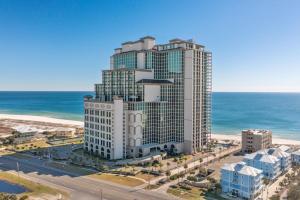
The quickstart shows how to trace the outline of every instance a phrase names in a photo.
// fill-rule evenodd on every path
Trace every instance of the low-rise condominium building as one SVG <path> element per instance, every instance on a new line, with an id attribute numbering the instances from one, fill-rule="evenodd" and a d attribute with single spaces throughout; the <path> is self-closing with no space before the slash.
<path id="1" fill-rule="evenodd" d="M 221 169 L 221 182 L 222 192 L 227 194 L 246 199 L 254 199 L 261 193 L 263 186 L 263 180 L 262 182 L 263 175 L 263 171 L 259 169 L 249 166 L 247 166 L 245 162 L 239 162 L 237 163 L 229 164 L 225 164 Z"/>
<path id="2" fill-rule="evenodd" d="M 242 133 L 242 151 L 245 153 L 253 153 L 260 150 L 268 148 L 270 148 L 272 144 L 272 132 L 268 130 L 243 130 Z"/>

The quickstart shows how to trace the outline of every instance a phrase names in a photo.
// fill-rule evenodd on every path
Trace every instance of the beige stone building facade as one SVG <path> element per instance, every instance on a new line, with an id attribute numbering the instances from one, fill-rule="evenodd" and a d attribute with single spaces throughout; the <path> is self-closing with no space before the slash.
<path id="1" fill-rule="evenodd" d="M 242 133 L 242 151 L 245 153 L 252 153 L 263 149 L 270 148 L 272 144 L 272 132 L 269 130 L 243 130 Z"/>

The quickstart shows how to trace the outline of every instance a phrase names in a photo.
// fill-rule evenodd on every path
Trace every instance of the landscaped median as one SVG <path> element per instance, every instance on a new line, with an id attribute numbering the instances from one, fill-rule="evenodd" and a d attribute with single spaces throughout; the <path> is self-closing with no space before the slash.
<path id="1" fill-rule="evenodd" d="M 145 182 L 137 178 L 132 177 L 128 176 L 120 175 L 111 174 L 103 173 L 97 173 L 99 174 L 95 174 L 89 175 L 87 176 L 93 178 L 110 182 L 126 186 L 133 187 L 139 186 L 145 183 Z"/>
<path id="2" fill-rule="evenodd" d="M 93 173 L 93 171 L 82 167 L 70 164 L 68 164 L 57 162 L 47 162 L 46 165 L 47 166 L 57 169 L 63 170 L 71 173 L 77 174 L 82 176 L 84 175 L 88 175 Z"/>
<path id="3" fill-rule="evenodd" d="M 43 196 L 47 197 L 47 196 L 57 197 L 61 195 L 62 197 L 62 199 L 69 199 L 69 195 L 66 192 L 53 188 L 34 182 L 18 176 L 14 174 L 6 172 L 0 172 L 0 180 L 3 180 L 11 183 L 20 185 L 24 187 L 29 191 L 21 194 L 20 195 L 20 196 L 25 195 L 39 197 L 43 197 Z"/>

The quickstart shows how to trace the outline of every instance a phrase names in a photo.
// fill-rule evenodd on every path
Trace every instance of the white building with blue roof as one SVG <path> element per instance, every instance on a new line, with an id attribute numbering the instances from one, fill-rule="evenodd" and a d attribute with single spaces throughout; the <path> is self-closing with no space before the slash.
<path id="1" fill-rule="evenodd" d="M 253 199 L 259 195 L 261 193 L 263 186 L 262 180 L 263 176 L 263 171 L 250 166 L 247 166 L 245 162 L 237 162 L 239 163 L 225 164 L 221 169 L 221 180 L 222 192 L 228 194 L 239 197 L 247 199 Z"/>

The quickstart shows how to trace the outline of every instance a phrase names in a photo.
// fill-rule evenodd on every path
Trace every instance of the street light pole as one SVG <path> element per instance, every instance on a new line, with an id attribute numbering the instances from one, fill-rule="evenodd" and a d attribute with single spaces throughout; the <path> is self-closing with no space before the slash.
<path id="1" fill-rule="evenodd" d="M 102 189 L 100 187 L 100 200 L 102 200 Z"/>
<path id="2" fill-rule="evenodd" d="M 16 163 L 17 167 L 18 178 L 19 184 L 20 182 L 19 169 L 19 162 Z"/>

